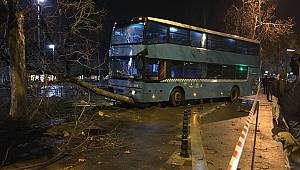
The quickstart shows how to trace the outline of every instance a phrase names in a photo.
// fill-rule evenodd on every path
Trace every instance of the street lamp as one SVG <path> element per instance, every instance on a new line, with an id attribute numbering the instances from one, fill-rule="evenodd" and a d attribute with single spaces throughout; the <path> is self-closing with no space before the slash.
<path id="1" fill-rule="evenodd" d="M 288 51 L 286 52 L 294 55 L 290 58 L 290 66 L 293 73 L 298 77 L 300 76 L 300 68 L 299 59 L 296 57 L 298 54 L 297 55 L 298 49 L 297 50 L 295 49 L 288 49 L 285 51 Z"/>
<path id="2" fill-rule="evenodd" d="M 294 51 L 295 53 L 295 49 L 289 48 L 287 48 L 286 51 L 287 57 L 285 59 L 285 68 L 286 66 L 285 70 L 286 68 L 286 73 L 288 73 L 288 69 L 287 66 L 288 68 L 287 64 L 289 60 L 291 63 L 291 53 L 292 55 Z"/>
<path id="3" fill-rule="evenodd" d="M 38 47 L 40 52 L 41 50 L 41 41 L 40 36 L 41 32 L 40 28 L 41 30 L 41 21 L 40 23 L 41 15 L 41 8 L 40 4 L 45 2 L 45 0 L 37 0 L 37 4 L 38 16 L 37 15 L 38 23 Z"/>
<path id="4" fill-rule="evenodd" d="M 48 48 L 51 49 L 52 49 L 52 61 L 54 61 L 54 57 L 55 51 L 54 53 L 55 49 L 55 45 L 53 44 L 48 45 Z"/>
<path id="5" fill-rule="evenodd" d="M 286 49 L 287 52 L 295 52 L 297 50 L 293 49 Z"/>

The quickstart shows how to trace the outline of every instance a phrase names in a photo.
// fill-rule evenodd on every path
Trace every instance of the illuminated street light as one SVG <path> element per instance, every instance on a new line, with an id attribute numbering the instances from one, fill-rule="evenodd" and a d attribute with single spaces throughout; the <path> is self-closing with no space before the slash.
<path id="1" fill-rule="evenodd" d="M 295 52 L 295 49 L 287 49 L 287 52 Z"/>
<path id="2" fill-rule="evenodd" d="M 286 53 L 287 57 L 286 57 L 284 62 L 285 64 L 285 71 L 287 74 L 288 70 L 288 61 L 291 61 L 291 54 L 294 54 L 292 53 L 296 51 L 296 50 L 291 48 L 287 48 L 286 51 Z"/>
<path id="3" fill-rule="evenodd" d="M 40 4 L 45 2 L 45 0 L 37 0 L 37 8 L 38 14 L 37 12 L 38 25 L 37 30 L 38 28 L 38 34 L 37 32 L 38 36 L 38 46 L 40 53 L 41 51 L 41 36 L 40 38 L 41 34 L 40 36 L 41 32 L 41 25 L 40 21 L 41 15 L 42 10 L 41 12 L 41 8 Z"/>
<path id="4" fill-rule="evenodd" d="M 55 45 L 53 44 L 48 45 L 48 48 L 51 49 L 52 49 L 52 61 L 54 61 L 54 57 Z"/>
<path id="5" fill-rule="evenodd" d="M 38 11 L 37 15 L 38 23 L 38 29 L 37 27 L 38 31 L 38 45 L 40 52 L 41 50 L 41 36 L 40 38 L 41 34 L 41 24 L 40 20 L 41 20 L 42 11 L 41 4 L 42 4 L 47 0 L 37 0 L 37 13 Z"/>
<path id="6" fill-rule="evenodd" d="M 48 45 L 49 48 L 54 50 L 55 46 L 54 44 L 52 44 Z"/>

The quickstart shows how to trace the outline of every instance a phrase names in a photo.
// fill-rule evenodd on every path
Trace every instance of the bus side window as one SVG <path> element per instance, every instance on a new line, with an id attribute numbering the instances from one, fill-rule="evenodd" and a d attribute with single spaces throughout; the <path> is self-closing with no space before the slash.
<path id="1" fill-rule="evenodd" d="M 246 66 L 235 66 L 236 70 L 235 68 L 235 78 L 238 79 L 247 79 L 248 71 L 248 67 Z"/>
<path id="2" fill-rule="evenodd" d="M 148 80 L 158 80 L 158 72 L 159 70 L 158 59 L 146 59 L 146 68 L 145 79 Z"/>
<path id="3" fill-rule="evenodd" d="M 207 67 L 206 67 L 207 65 L 203 63 L 196 63 L 186 62 L 184 65 L 184 78 L 190 78 L 197 79 L 204 78 L 206 77 Z"/>
<path id="4" fill-rule="evenodd" d="M 224 51 L 224 38 L 220 36 L 216 35 L 208 34 L 207 37 L 207 48 L 210 49 L 215 50 Z"/>
<path id="5" fill-rule="evenodd" d="M 191 46 L 196 47 L 204 47 L 204 43 L 203 40 L 204 42 L 203 37 L 204 39 L 203 33 L 198 32 L 194 31 L 190 31 L 190 40 Z"/>
<path id="6" fill-rule="evenodd" d="M 225 43 L 224 50 L 222 51 L 232 52 L 236 52 L 236 40 L 231 38 L 224 38 Z"/>
<path id="7" fill-rule="evenodd" d="M 167 40 L 167 26 L 165 26 L 161 24 L 153 22 L 148 22 L 148 26 L 146 34 L 147 43 L 149 44 L 156 43 L 165 43 Z"/>
<path id="8" fill-rule="evenodd" d="M 248 51 L 250 55 L 255 55 L 255 56 L 259 55 L 259 45 L 258 44 L 250 43 L 249 44 Z"/>
<path id="9" fill-rule="evenodd" d="M 189 45 L 189 31 L 185 29 L 174 27 L 169 27 L 170 35 L 170 43 L 178 44 L 183 45 Z"/>
<path id="10" fill-rule="evenodd" d="M 170 67 L 168 68 L 170 68 L 169 72 L 170 78 L 183 78 L 183 74 L 184 64 L 182 61 L 171 61 L 170 63 Z"/>
<path id="11" fill-rule="evenodd" d="M 226 79 L 235 79 L 235 67 L 231 65 L 223 65 L 222 68 L 223 78 Z"/>
<path id="12" fill-rule="evenodd" d="M 207 71 L 207 78 L 212 79 L 221 79 L 223 78 L 222 73 L 222 65 L 218 64 L 208 64 Z"/>
<path id="13" fill-rule="evenodd" d="M 258 55 L 259 51 L 259 45 L 254 43 L 242 41 L 240 40 L 238 40 L 237 43 L 237 52 L 241 54 L 250 55 Z"/>

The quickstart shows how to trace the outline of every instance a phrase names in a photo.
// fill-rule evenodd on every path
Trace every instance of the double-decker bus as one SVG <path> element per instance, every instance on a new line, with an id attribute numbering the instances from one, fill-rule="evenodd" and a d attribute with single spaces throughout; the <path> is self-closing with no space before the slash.
<path id="1" fill-rule="evenodd" d="M 109 82 L 109 88 L 115 93 L 131 97 L 138 103 L 160 102 L 169 101 L 171 105 L 176 106 L 181 105 L 186 100 L 210 98 L 230 97 L 231 101 L 235 101 L 241 96 L 250 95 L 254 92 L 256 87 L 259 69 L 259 42 L 254 40 L 206 29 L 158 18 L 148 17 L 133 18 L 129 23 L 115 23 L 112 32 L 111 43 L 109 55 L 110 68 L 109 73 L 110 77 Z"/>

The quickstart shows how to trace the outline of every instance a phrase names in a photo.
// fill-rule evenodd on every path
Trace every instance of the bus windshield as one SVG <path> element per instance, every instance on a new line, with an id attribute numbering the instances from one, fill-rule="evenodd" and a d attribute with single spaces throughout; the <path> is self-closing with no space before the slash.
<path id="1" fill-rule="evenodd" d="M 143 37 L 144 25 L 143 21 L 138 23 L 127 25 L 117 26 L 114 30 L 112 34 L 112 42 L 111 40 L 112 45 L 126 44 L 141 43 L 143 42 Z"/>
<path id="2" fill-rule="evenodd" d="M 112 57 L 110 62 L 111 76 L 113 78 L 122 78 L 126 79 L 131 78 L 136 79 L 140 79 L 142 78 L 141 73 L 143 66 L 143 62 L 141 58 L 132 56 L 128 57 L 123 57 L 117 56 L 119 57 Z"/>

